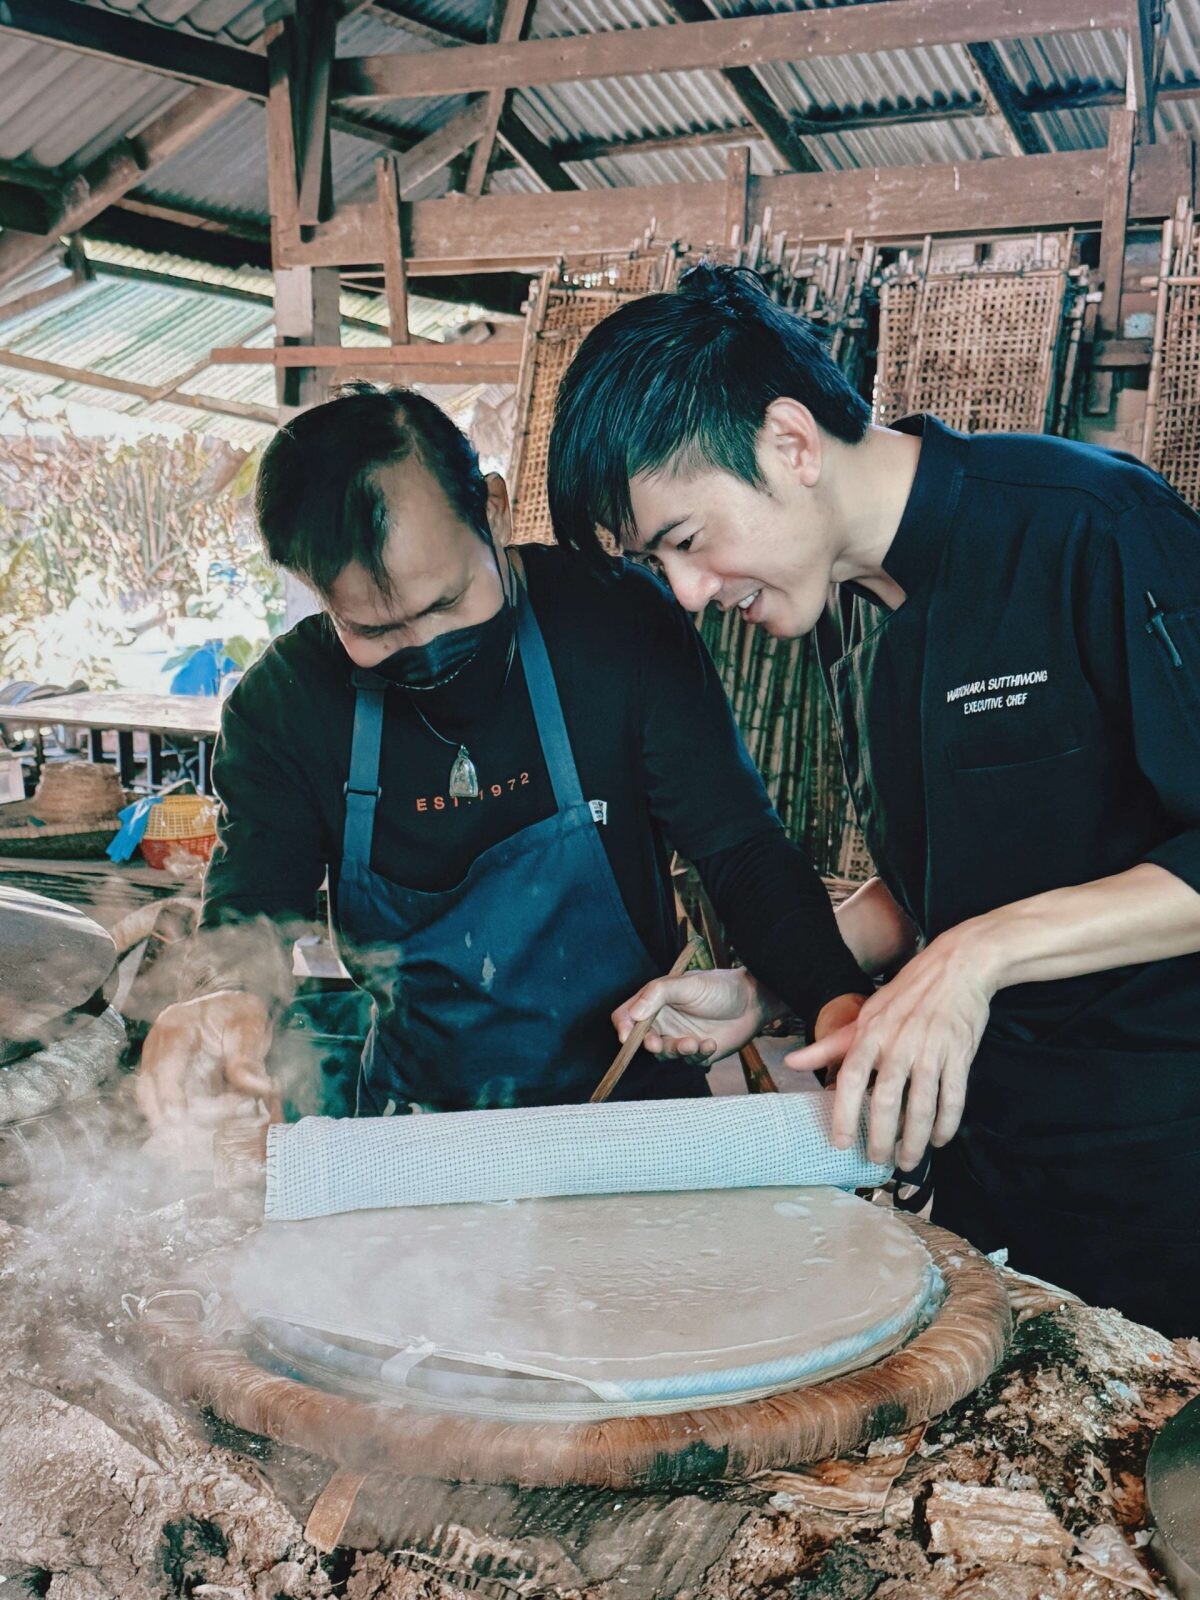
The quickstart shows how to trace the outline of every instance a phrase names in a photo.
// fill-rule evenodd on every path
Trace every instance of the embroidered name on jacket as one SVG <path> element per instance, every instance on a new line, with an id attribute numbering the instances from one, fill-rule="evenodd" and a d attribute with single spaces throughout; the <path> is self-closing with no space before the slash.
<path id="1" fill-rule="evenodd" d="M 947 691 L 947 704 L 961 703 L 964 715 L 1022 706 L 1028 702 L 1030 688 L 1045 684 L 1049 677 L 1048 669 L 1037 669 L 1020 673 L 1006 674 L 970 681 Z"/>

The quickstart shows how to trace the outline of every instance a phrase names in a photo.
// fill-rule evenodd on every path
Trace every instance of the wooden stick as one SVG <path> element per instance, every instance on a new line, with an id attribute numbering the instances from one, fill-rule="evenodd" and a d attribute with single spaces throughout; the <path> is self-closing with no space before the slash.
<path id="1" fill-rule="evenodd" d="M 607 1100 L 642 1044 L 654 1021 L 654 1014 L 636 1025 L 603 1078 L 590 1098 L 590 1103 L 599 1103 Z M 686 944 L 668 974 L 669 978 L 681 976 L 687 969 L 703 942 L 699 936 L 693 936 Z"/>

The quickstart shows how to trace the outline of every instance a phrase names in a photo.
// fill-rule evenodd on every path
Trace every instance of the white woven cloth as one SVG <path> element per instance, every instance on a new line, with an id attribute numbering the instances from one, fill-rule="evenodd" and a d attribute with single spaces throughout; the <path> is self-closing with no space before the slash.
<path id="1" fill-rule="evenodd" d="M 865 1124 L 856 1146 L 843 1152 L 829 1143 L 833 1095 L 823 1092 L 562 1106 L 346 1120 L 309 1118 L 291 1126 L 273 1125 L 268 1134 L 266 1216 L 273 1220 L 295 1220 L 359 1210 L 578 1195 L 820 1185 L 849 1189 L 878 1185 L 890 1178 L 890 1169 L 870 1162 L 865 1153 Z"/>

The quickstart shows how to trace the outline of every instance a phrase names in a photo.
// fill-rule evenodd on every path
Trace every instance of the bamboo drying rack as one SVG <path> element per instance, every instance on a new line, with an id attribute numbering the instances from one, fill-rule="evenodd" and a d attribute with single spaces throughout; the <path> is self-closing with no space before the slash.
<path id="1" fill-rule="evenodd" d="M 1181 198 L 1174 217 L 1164 223 L 1157 286 L 1155 321 L 1142 450 L 1143 458 L 1195 509 L 1200 509 L 1200 233 L 1190 201 Z"/>

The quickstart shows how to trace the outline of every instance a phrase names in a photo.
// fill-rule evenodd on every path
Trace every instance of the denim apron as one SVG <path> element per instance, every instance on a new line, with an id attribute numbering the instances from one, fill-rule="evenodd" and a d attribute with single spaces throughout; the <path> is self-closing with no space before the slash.
<path id="1" fill-rule="evenodd" d="M 483 851 L 457 886 L 437 893 L 402 887 L 372 870 L 370 860 L 377 804 L 386 682 L 370 672 L 355 672 L 356 702 L 335 925 L 343 958 L 356 981 L 373 996 L 375 1017 L 362 1058 L 357 1111 L 367 1115 L 407 1110 L 411 1103 L 444 1110 L 581 1102 L 588 1099 L 619 1048 L 610 1012 L 660 972 L 629 918 L 598 831 L 599 824 L 582 792 L 551 666 L 532 605 L 519 587 L 517 631 L 520 658 L 556 805 L 554 814 Z M 641 1052 L 625 1074 L 614 1098 L 661 1098 L 707 1094 L 703 1070 L 684 1063 L 657 1061 Z"/>

